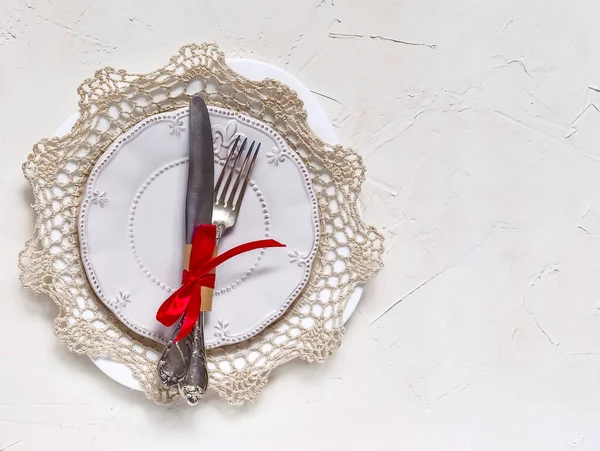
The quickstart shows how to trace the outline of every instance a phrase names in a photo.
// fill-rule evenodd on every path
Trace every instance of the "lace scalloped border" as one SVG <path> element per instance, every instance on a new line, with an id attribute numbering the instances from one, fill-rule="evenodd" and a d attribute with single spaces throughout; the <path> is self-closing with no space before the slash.
<path id="1" fill-rule="evenodd" d="M 118 135 L 151 115 L 170 111 L 186 106 L 193 95 L 201 94 L 209 105 L 237 111 L 269 124 L 300 157 L 309 171 L 319 207 L 321 239 L 308 283 L 285 315 L 254 338 L 244 342 L 208 351 L 208 364 L 212 389 L 233 405 L 256 399 L 273 369 L 295 358 L 321 363 L 340 346 L 343 334 L 342 313 L 348 299 L 356 287 L 376 275 L 382 266 L 383 238 L 374 228 L 365 224 L 358 214 L 357 200 L 365 175 L 365 167 L 359 155 L 341 146 L 331 146 L 319 139 L 308 126 L 303 103 L 289 87 L 275 80 L 250 81 L 230 69 L 217 46 L 206 43 L 183 46 L 164 67 L 143 76 L 108 67 L 97 71 L 93 78 L 85 80 L 78 89 L 80 117 L 69 133 L 62 137 L 41 140 L 23 165 L 23 171 L 33 190 L 36 218 L 34 234 L 18 257 L 22 284 L 32 291 L 49 295 L 60 309 L 55 324 L 55 333 L 72 351 L 94 357 L 103 356 L 125 364 L 130 368 L 149 398 L 159 403 L 171 403 L 178 395 L 175 390 L 166 390 L 158 383 L 155 368 L 161 345 L 135 334 L 121 324 L 95 296 L 86 277 L 79 251 L 77 224 L 80 203 L 91 168 Z"/>

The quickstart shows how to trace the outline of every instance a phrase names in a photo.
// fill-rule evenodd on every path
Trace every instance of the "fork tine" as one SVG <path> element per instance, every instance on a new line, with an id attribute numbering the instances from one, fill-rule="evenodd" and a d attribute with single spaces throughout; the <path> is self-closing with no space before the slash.
<path id="1" fill-rule="evenodd" d="M 235 206 L 234 200 L 240 184 L 245 176 L 245 169 L 249 160 L 251 156 L 256 143 L 253 142 L 248 151 L 244 159 L 239 168 L 239 172 L 232 189 L 229 197 L 227 201 L 227 204 L 233 207 Z"/>
<path id="2" fill-rule="evenodd" d="M 218 193 L 226 171 L 232 158 L 233 154 L 235 154 L 236 149 L 238 145 L 240 138 L 240 136 L 238 136 L 234 143 L 230 152 L 224 164 L 223 168 L 217 181 L 215 187 L 214 195 L 215 199 Z"/>
<path id="3" fill-rule="evenodd" d="M 244 151 L 247 140 L 247 137 L 243 143 L 240 149 L 234 159 L 224 186 L 218 201 L 219 204 L 227 205 L 225 202 L 229 188 L 229 186 L 236 171 L 235 170 L 239 160 Z M 224 170 L 228 168 L 225 167 Z"/>
<path id="4" fill-rule="evenodd" d="M 250 175 L 253 167 L 257 158 L 261 145 L 261 143 L 259 143 L 251 160 L 249 164 L 246 172 L 244 177 L 244 181 L 239 194 L 233 206 L 234 210 L 237 210 L 240 206 L 244 196 L 248 184 L 250 179 Z"/>

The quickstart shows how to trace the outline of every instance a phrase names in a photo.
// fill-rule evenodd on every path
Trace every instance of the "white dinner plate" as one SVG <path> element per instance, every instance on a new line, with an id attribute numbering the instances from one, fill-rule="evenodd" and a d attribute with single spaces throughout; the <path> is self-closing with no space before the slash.
<path id="1" fill-rule="evenodd" d="M 189 147 L 189 111 L 188 107 L 148 117 L 118 137 L 97 161 L 88 179 L 80 210 L 79 233 L 81 256 L 88 279 L 97 296 L 122 322 L 139 335 L 164 343 L 172 337 L 174 326 L 168 329 L 155 319 L 160 306 L 181 284 L 185 235 L 185 206 Z M 219 254 L 238 245 L 255 240 L 273 238 L 285 244 L 287 249 L 261 249 L 240 255 L 218 266 L 212 309 L 205 314 L 204 328 L 206 349 L 240 342 L 252 338 L 282 316 L 307 283 L 319 241 L 318 205 L 308 171 L 300 158 L 272 128 L 254 118 L 226 109 L 209 107 L 212 128 L 215 175 L 216 180 L 236 142 L 247 141 L 247 147 L 260 143 L 261 149 L 257 156 L 236 223 L 219 241 Z"/>
<path id="2" fill-rule="evenodd" d="M 324 110 L 314 94 L 294 76 L 279 68 L 259 61 L 243 59 L 228 59 L 227 62 L 231 68 L 240 74 L 252 80 L 259 80 L 270 78 L 278 80 L 286 84 L 296 91 L 303 102 L 308 114 L 308 122 L 311 127 L 320 138 L 332 144 L 338 144 L 338 139 L 336 133 Z M 115 381 L 132 389 L 141 390 L 140 384 L 131 371 L 126 365 L 107 358 L 99 357 L 92 359 L 98 368 Z M 363 290 L 361 286 L 354 291 L 348 301 L 343 314 L 343 323 L 347 321 L 356 309 L 362 295 Z M 58 129 L 54 135 L 60 136 L 66 134 L 78 119 L 79 115 L 77 113 L 68 118 Z"/>

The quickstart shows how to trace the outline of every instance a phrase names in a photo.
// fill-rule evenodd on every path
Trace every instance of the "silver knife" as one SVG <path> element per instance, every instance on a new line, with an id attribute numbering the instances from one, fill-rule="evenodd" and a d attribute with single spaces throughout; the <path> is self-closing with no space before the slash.
<path id="1" fill-rule="evenodd" d="M 190 141 L 189 164 L 186 201 L 186 243 L 191 244 L 194 231 L 196 227 L 202 224 L 211 224 L 214 198 L 214 159 L 212 134 L 208 109 L 203 99 L 199 95 L 191 98 L 190 107 Z M 192 332 L 188 336 L 177 343 L 173 343 L 183 320 L 182 318 L 158 363 L 158 374 L 164 386 L 171 387 L 177 384 L 182 395 L 190 405 L 196 405 L 205 392 L 208 384 L 203 328 L 203 315 L 201 311 L 198 320 Z"/>
<path id="2" fill-rule="evenodd" d="M 186 207 L 186 238 L 190 243 L 196 227 L 202 224 L 212 224 L 214 196 L 214 158 L 212 134 L 209 112 L 203 98 L 196 96 L 190 101 L 190 163 Z M 203 328 L 204 315 L 201 311 L 197 322 L 192 332 L 185 339 L 187 347 L 191 352 L 185 377 L 179 384 L 180 393 L 190 405 L 196 405 L 206 391 L 208 383 L 208 373 L 206 365 L 206 359 Z"/>

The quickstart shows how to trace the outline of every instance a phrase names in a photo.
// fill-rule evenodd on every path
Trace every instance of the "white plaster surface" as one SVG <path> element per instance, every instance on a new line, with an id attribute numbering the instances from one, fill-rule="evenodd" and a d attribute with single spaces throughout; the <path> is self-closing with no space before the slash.
<path id="1" fill-rule="evenodd" d="M 600 58 L 598 51 L 600 6 L 597 1 L 523 0 L 308 0 L 286 1 L 0 0 L 0 419 L 0 450 L 214 449 L 477 450 L 599 450 L 600 444 Z M 323 366 L 295 362 L 275 372 L 257 403 L 235 408 L 213 398 L 197 409 L 159 407 L 103 376 L 87 358 L 70 354 L 51 332 L 55 309 L 49 299 L 26 292 L 18 285 L 17 254 L 32 231 L 31 197 L 20 167 L 34 142 L 50 134 L 77 107 L 76 85 L 105 64 L 142 73 L 163 64 L 182 44 L 215 40 L 229 56 L 259 59 L 283 67 L 318 93 L 343 143 L 361 151 L 370 171 L 362 196 L 365 218 L 383 230 L 387 239 L 386 268 L 366 289 L 357 314 L 350 319 L 342 348 Z"/>

